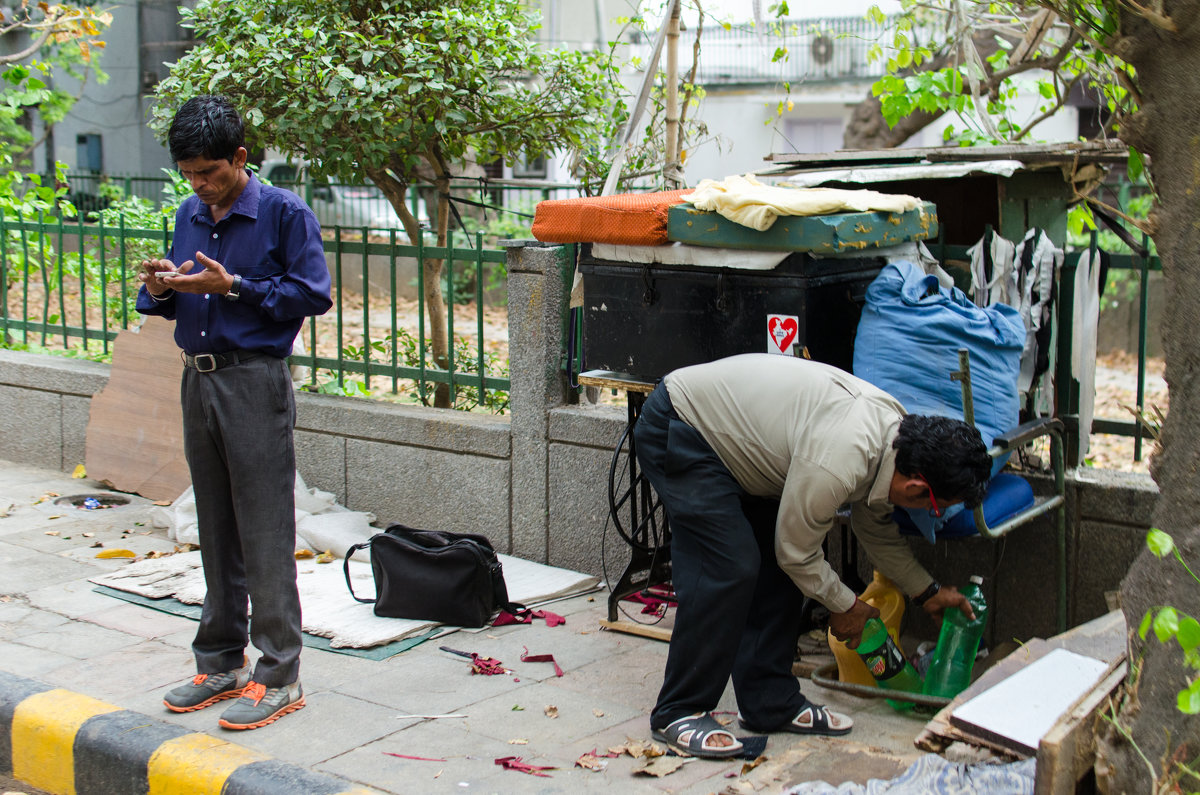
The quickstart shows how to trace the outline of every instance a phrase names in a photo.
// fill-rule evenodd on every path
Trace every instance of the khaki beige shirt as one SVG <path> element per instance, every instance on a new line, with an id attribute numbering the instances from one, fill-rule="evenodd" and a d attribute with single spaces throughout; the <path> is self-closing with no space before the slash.
<path id="1" fill-rule="evenodd" d="M 845 612 L 854 605 L 856 594 L 839 579 L 823 556 L 822 544 L 841 506 L 850 503 L 852 530 L 876 567 L 910 596 L 922 592 L 933 578 L 920 566 L 890 517 L 893 507 L 887 498 L 896 463 L 893 444 L 905 409 L 884 391 L 835 367 L 803 359 L 767 354 L 746 354 L 675 371 L 663 379 L 677 414 L 703 436 L 738 482 L 751 495 L 780 499 L 775 542 L 778 563 L 804 594 L 819 601 L 833 612 Z"/>

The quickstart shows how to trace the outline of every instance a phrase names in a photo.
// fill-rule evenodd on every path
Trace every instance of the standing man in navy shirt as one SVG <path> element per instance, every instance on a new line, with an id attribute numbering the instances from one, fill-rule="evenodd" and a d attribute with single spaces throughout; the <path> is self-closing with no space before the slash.
<path id="1" fill-rule="evenodd" d="M 246 167 L 243 121 L 225 97 L 201 96 L 189 100 L 177 111 L 167 137 L 172 158 L 195 192 L 177 211 L 172 248 L 166 258 L 143 261 L 137 311 L 176 320 L 175 337 L 185 364 L 181 387 L 185 450 L 194 489 L 207 594 L 193 648 L 198 674 L 189 682 L 166 693 L 164 704 L 174 712 L 195 711 L 225 699 L 238 698 L 218 720 L 227 729 L 257 729 L 305 705 L 299 678 L 301 619 L 294 556 L 295 401 L 286 359 L 306 317 L 324 314 L 331 306 L 330 283 L 318 221 L 296 194 L 262 184 Z M 248 641 L 262 654 L 252 670 L 245 653 Z M 248 619 L 248 600 L 253 602 L 253 622 Z"/>

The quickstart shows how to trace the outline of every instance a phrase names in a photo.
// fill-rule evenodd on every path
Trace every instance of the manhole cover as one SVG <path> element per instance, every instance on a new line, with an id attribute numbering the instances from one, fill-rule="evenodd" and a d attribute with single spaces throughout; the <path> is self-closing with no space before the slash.
<path id="1" fill-rule="evenodd" d="M 130 504 L 130 499 L 124 496 L 106 493 L 97 493 L 95 494 L 85 494 L 61 497 L 55 500 L 55 505 L 70 506 L 83 510 L 96 510 L 120 507 Z"/>

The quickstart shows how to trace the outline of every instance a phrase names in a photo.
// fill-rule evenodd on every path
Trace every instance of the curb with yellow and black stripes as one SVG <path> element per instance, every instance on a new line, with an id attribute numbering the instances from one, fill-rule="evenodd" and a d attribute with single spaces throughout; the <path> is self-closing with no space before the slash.
<path id="1" fill-rule="evenodd" d="M 57 795 L 125 795 L 183 793 L 190 795 L 294 795 L 368 795 L 375 792 L 339 778 L 278 761 L 259 752 L 82 695 L 0 671 L 0 769 L 27 784 Z"/>

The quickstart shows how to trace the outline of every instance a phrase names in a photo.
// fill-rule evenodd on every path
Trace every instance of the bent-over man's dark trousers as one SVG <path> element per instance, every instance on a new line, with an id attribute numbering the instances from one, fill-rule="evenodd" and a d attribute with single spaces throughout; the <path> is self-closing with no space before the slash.
<path id="1" fill-rule="evenodd" d="M 280 687 L 297 681 L 302 640 L 300 604 L 296 584 L 294 491 L 295 481 L 294 423 L 295 401 L 286 360 L 264 355 L 210 372 L 185 368 L 181 386 L 185 449 L 196 500 L 202 560 L 207 592 L 193 649 L 199 673 L 215 673 L 241 667 L 248 640 L 262 653 L 251 678 L 268 687 Z M 253 603 L 253 622 L 248 622 L 248 599 Z"/>
<path id="2" fill-rule="evenodd" d="M 672 580 L 679 602 L 661 691 L 651 716 L 651 728 L 661 729 L 678 718 L 715 708 L 732 674 L 740 715 L 755 728 L 772 729 L 790 722 L 807 703 L 791 670 L 802 622 L 803 594 L 778 566 L 773 548 L 778 501 L 752 497 L 745 492 L 698 431 L 680 419 L 672 407 L 666 388 L 660 383 L 646 401 L 634 429 L 637 460 L 664 504 L 671 529 Z"/>

